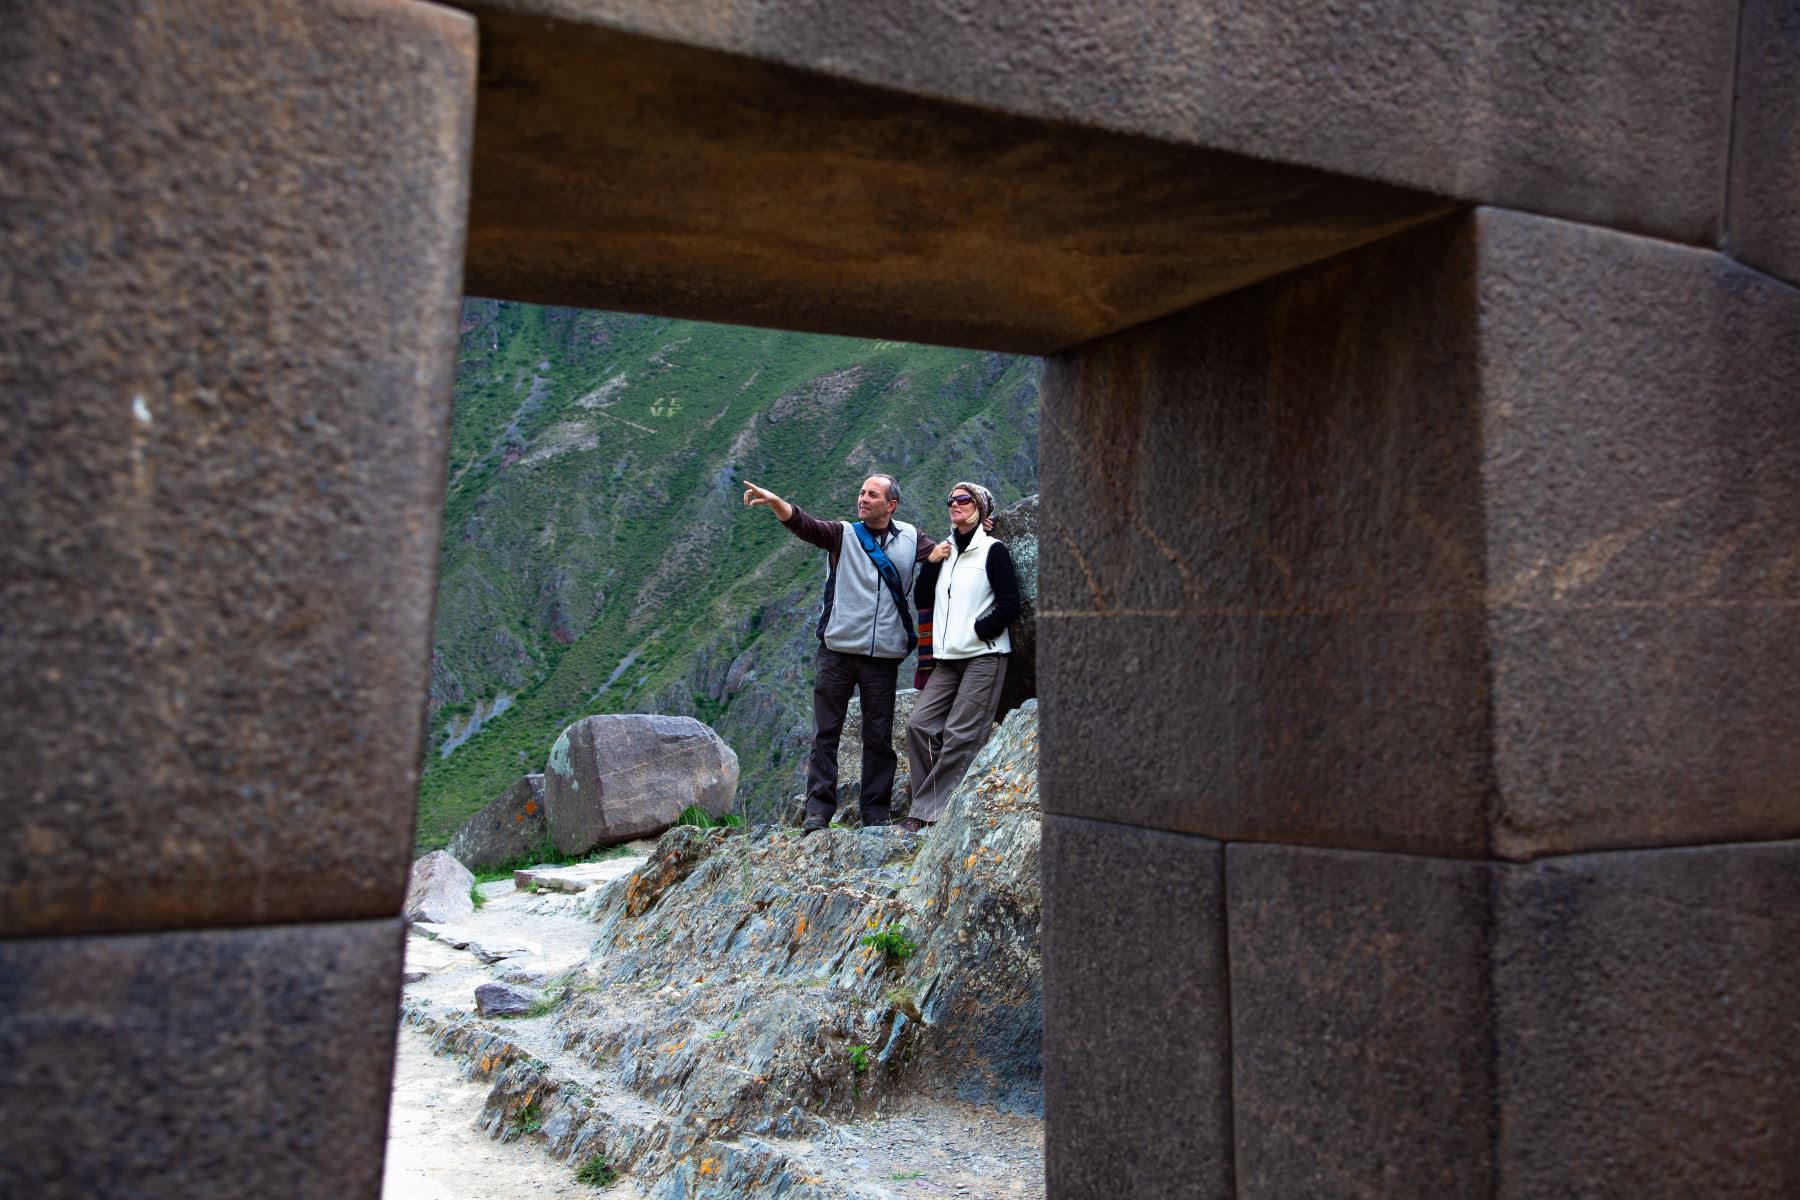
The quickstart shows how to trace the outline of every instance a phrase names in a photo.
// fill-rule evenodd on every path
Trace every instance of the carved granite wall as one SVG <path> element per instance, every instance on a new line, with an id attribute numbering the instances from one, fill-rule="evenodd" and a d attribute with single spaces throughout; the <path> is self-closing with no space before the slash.
<path id="1" fill-rule="evenodd" d="M 1636 4 L 1280 0 L 1231 7 L 1053 0 L 985 9 L 947 0 L 771 5 L 754 0 L 465 0 L 474 18 L 418 0 L 79 0 L 7 6 L 0 28 L 0 502 L 17 535 L 0 541 L 0 779 L 13 832 L 0 848 L 0 1193 L 374 1196 L 422 715 L 456 305 L 466 236 L 471 280 L 492 295 L 1057 354 L 1046 388 L 1041 578 L 1048 1171 L 1056 1197 L 1773 1196 L 1800 1178 L 1794 985 L 1800 475 L 1794 13 L 1779 0 Z"/>

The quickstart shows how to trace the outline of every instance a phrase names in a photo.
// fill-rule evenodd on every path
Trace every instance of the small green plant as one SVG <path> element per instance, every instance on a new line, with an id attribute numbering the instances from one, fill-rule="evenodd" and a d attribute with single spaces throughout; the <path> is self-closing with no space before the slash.
<path id="1" fill-rule="evenodd" d="M 506 1126 L 507 1140 L 540 1131 L 543 1124 L 543 1116 L 534 1100 L 515 1112 Z"/>
<path id="2" fill-rule="evenodd" d="M 483 893 L 479 884 L 472 884 L 470 890 L 470 899 L 474 909 L 478 911 L 482 909 L 488 900 Z"/>
<path id="3" fill-rule="evenodd" d="M 562 1001 L 563 997 L 561 993 L 552 992 L 544 995 L 532 1003 L 526 1011 L 521 1015 L 521 1019 L 532 1019 L 547 1015 L 554 1011 Z"/>
<path id="4" fill-rule="evenodd" d="M 891 1174 L 891 1179 L 895 1181 L 908 1181 L 921 1179 L 927 1177 L 924 1171 L 915 1170 L 913 1171 L 905 1171 L 895 1172 Z"/>
<path id="5" fill-rule="evenodd" d="M 617 1180 L 618 1174 L 616 1169 L 599 1156 L 594 1156 L 586 1160 L 576 1169 L 575 1176 L 577 1182 L 586 1186 L 597 1188 L 607 1187 Z"/>
<path id="6" fill-rule="evenodd" d="M 743 816 L 733 813 L 726 813 L 715 820 L 714 825 L 718 827 L 741 828 L 745 824 Z"/>
<path id="7" fill-rule="evenodd" d="M 890 924 L 885 928 L 866 935 L 860 939 L 862 945 L 880 950 L 890 959 L 903 960 L 910 956 L 916 949 L 915 944 L 906 937 L 903 928 L 897 924 Z"/>
<path id="8" fill-rule="evenodd" d="M 924 1024 L 924 1019 L 918 1006 L 916 990 L 910 985 L 901 983 L 888 990 L 885 997 L 888 1004 L 916 1023 Z"/>
<path id="9" fill-rule="evenodd" d="M 859 1075 L 865 1073 L 868 1068 L 868 1052 L 870 1047 L 866 1045 L 852 1044 L 847 1048 L 854 1073 Z"/>
<path id="10" fill-rule="evenodd" d="M 712 828 L 717 822 L 699 805 L 690 805 L 680 813 L 675 823 L 679 826 L 690 826 L 702 829 Z"/>
<path id="11" fill-rule="evenodd" d="M 722 1029 L 711 1031 L 706 1036 L 706 1040 L 715 1041 L 723 1038 L 727 1032 Z"/>

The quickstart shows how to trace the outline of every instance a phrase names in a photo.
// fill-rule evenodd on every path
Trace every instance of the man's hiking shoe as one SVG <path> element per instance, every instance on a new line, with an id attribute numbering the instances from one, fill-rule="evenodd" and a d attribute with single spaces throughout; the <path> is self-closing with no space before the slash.
<path id="1" fill-rule="evenodd" d="M 804 821 L 801 828 L 803 834 L 808 834 L 828 828 L 830 821 L 830 817 L 816 816 L 807 816 Z"/>

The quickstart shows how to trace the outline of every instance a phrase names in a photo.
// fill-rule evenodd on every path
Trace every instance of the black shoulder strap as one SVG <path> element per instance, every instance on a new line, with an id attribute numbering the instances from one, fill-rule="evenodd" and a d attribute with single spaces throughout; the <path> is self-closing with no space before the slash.
<path id="1" fill-rule="evenodd" d="M 873 563 L 895 602 L 907 636 L 909 653 L 917 646 L 918 640 L 908 603 L 905 597 L 897 568 L 862 522 L 853 522 L 851 526 L 863 548 Z"/>

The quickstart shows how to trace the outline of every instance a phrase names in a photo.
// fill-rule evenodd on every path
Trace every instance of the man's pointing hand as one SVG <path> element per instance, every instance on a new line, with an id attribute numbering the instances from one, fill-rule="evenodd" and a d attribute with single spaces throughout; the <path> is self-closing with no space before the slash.
<path id="1" fill-rule="evenodd" d="M 779 520 L 786 521 L 792 517 L 793 506 L 771 491 L 745 480 L 745 489 L 742 500 L 747 508 L 762 505 L 767 505 Z"/>

